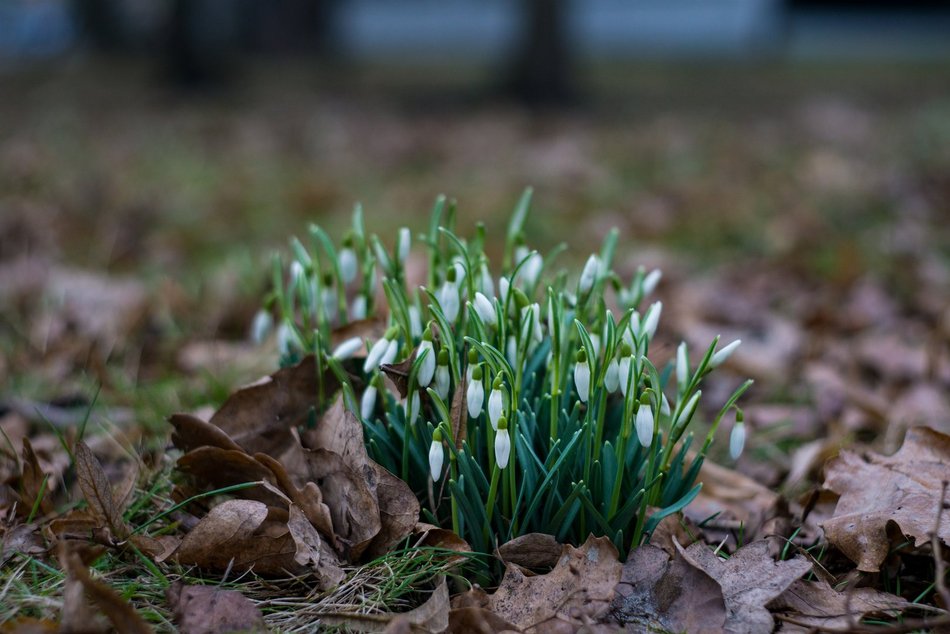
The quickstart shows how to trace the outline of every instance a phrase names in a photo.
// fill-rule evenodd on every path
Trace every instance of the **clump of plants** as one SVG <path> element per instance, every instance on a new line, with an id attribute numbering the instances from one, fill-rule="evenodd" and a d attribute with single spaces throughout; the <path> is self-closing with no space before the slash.
<path id="1" fill-rule="evenodd" d="M 307 242 L 293 238 L 290 264 L 275 255 L 272 292 L 255 326 L 263 332 L 273 311 L 277 313 L 277 337 L 284 365 L 313 353 L 320 377 L 331 370 L 342 387 L 344 405 L 362 420 L 370 457 L 406 482 L 417 495 L 427 521 L 457 532 L 478 552 L 491 552 L 495 545 L 529 532 L 541 532 L 578 544 L 590 533 L 609 537 L 622 553 L 640 544 L 664 517 L 685 507 L 701 490 L 697 475 L 723 416 L 735 408 L 737 421 L 729 445 L 734 458 L 742 451 L 745 431 L 737 401 L 752 381 L 742 382 L 719 410 L 700 445 L 693 436 L 705 378 L 737 348 L 738 340 L 721 347 L 717 338 L 697 354 L 681 342 L 673 362 L 659 369 L 650 359 L 650 347 L 661 321 L 662 303 L 648 301 L 661 278 L 660 271 L 639 269 L 631 280 L 623 280 L 612 268 L 619 239 L 615 229 L 577 274 L 553 267 L 558 250 L 544 256 L 525 243 L 524 225 L 531 199 L 530 189 L 520 198 L 509 224 L 500 267 L 488 257 L 490 243 L 482 224 L 469 239 L 455 233 L 456 206 L 441 196 L 434 205 L 426 233 L 399 230 L 393 250 L 365 230 L 361 209 L 357 206 L 350 231 L 336 244 L 322 228 L 311 225 Z M 408 280 L 407 262 L 424 254 L 428 264 L 421 285 Z M 320 403 L 328 407 L 331 399 L 321 383 Z M 363 332 L 340 341 L 341 332 Z"/>

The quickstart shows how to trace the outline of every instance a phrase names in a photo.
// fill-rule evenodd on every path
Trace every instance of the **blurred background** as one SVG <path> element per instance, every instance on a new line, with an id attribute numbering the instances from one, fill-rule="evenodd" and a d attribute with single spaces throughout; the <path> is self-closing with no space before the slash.
<path id="1" fill-rule="evenodd" d="M 568 240 L 573 261 L 582 261 L 613 225 L 621 229 L 620 269 L 662 265 L 667 337 L 741 336 L 746 342 L 733 371 L 758 378 L 759 457 L 772 460 L 765 477 L 771 483 L 814 466 L 817 454 L 856 438 L 884 438 L 887 420 L 949 420 L 947 359 L 950 233 L 950 3 L 940 1 L 717 0 L 0 0 L 0 382 L 14 393 L 52 401 L 77 386 L 103 385 L 115 403 L 144 408 L 150 419 L 222 396 L 228 371 L 242 379 L 273 366 L 274 358 L 223 345 L 241 343 L 267 284 L 267 255 L 315 221 L 340 234 L 354 203 L 362 201 L 370 229 L 389 239 L 402 224 L 420 229 L 437 193 L 457 198 L 462 228 L 483 220 L 498 235 L 524 186 L 536 189 L 528 242 L 544 251 Z M 822 435 L 832 438 L 804 467 L 787 456 Z"/>

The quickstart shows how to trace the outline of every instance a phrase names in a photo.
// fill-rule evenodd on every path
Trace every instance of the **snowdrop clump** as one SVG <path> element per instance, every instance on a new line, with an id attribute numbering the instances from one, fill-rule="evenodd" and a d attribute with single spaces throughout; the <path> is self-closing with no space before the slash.
<path id="1" fill-rule="evenodd" d="M 471 239 L 454 234 L 455 205 L 439 197 L 426 233 L 400 229 L 391 253 L 377 236 L 366 234 L 360 207 L 339 249 L 320 227 L 310 227 L 311 248 L 293 239 L 293 258 L 287 267 L 276 257 L 268 308 L 277 306 L 279 350 L 286 364 L 313 353 L 319 373 L 332 372 L 342 387 L 345 405 L 363 424 L 367 449 L 372 457 L 416 490 L 426 519 L 452 528 L 480 552 L 490 552 L 496 543 L 527 532 L 547 532 L 563 540 L 582 540 L 590 531 L 610 537 L 622 551 L 640 544 L 662 518 L 685 507 L 699 492 L 697 474 L 724 414 L 737 411 L 728 449 L 735 460 L 743 450 L 746 430 L 736 402 L 752 381 L 741 383 L 709 422 L 703 418 L 701 382 L 733 354 L 740 341 L 721 346 L 718 337 L 692 359 L 687 343 L 680 343 L 670 365 L 658 369 L 650 359 L 650 347 L 661 328 L 662 302 L 649 300 L 661 281 L 661 271 L 639 269 L 625 282 L 613 268 L 620 235 L 611 231 L 599 252 L 589 256 L 578 275 L 552 269 L 551 261 L 526 244 L 524 228 L 531 196 L 529 189 L 518 203 L 508 229 L 497 277 L 492 274 L 491 245 L 481 224 Z M 406 278 L 406 262 L 415 255 L 428 261 L 427 278 L 418 286 Z M 270 309 L 254 319 L 253 334 L 259 340 L 270 326 Z M 706 438 L 693 457 L 687 453 L 701 424 Z M 321 380 L 320 408 L 330 405 Z M 349 338 L 336 335 L 348 323 Z"/>

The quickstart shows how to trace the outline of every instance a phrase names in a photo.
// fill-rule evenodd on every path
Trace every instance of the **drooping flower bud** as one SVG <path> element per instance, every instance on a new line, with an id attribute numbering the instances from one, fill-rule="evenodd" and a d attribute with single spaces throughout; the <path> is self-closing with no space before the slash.
<path id="1" fill-rule="evenodd" d="M 379 375 L 376 374 L 365 389 L 361 399 L 361 415 L 363 420 L 371 420 L 375 408 L 379 383 Z"/>
<path id="2" fill-rule="evenodd" d="M 399 230 L 397 242 L 397 257 L 402 266 L 406 263 L 409 253 L 411 245 L 411 233 L 409 229 L 404 227 Z"/>
<path id="3" fill-rule="evenodd" d="M 362 338 L 358 337 L 352 337 L 341 342 L 333 351 L 331 356 L 336 359 L 343 360 L 350 358 L 363 346 Z"/>
<path id="4" fill-rule="evenodd" d="M 289 271 L 290 283 L 290 287 L 296 287 L 299 282 L 305 275 L 305 270 L 303 265 L 298 260 L 293 260 L 290 265 Z"/>
<path id="5" fill-rule="evenodd" d="M 366 296 L 362 294 L 358 294 L 354 299 L 350 307 L 350 319 L 354 321 L 358 321 L 366 318 L 367 314 L 367 301 Z"/>
<path id="6" fill-rule="evenodd" d="M 390 349 L 392 345 L 398 343 L 395 341 L 398 334 L 398 327 L 394 326 L 387 330 L 383 337 L 375 342 L 369 351 L 364 363 L 363 369 L 365 373 L 369 373 L 383 363 L 391 363 L 384 359 L 390 355 Z M 398 345 L 391 355 L 393 360 L 398 350 Z"/>
<path id="7" fill-rule="evenodd" d="M 506 343 L 506 348 L 505 352 L 507 361 L 512 367 L 516 367 L 518 364 L 518 348 L 517 341 L 514 335 L 508 335 Z"/>
<path id="8" fill-rule="evenodd" d="M 449 393 L 450 387 L 449 356 L 448 350 L 443 346 L 438 353 L 438 362 L 435 374 L 435 389 L 440 398 L 444 401 L 447 401 Z"/>
<path id="9" fill-rule="evenodd" d="M 744 415 L 741 409 L 736 408 L 736 419 L 730 437 L 730 455 L 733 460 L 738 460 L 743 450 L 746 436 L 746 431 L 744 423 Z"/>
<path id="10" fill-rule="evenodd" d="M 495 310 L 491 300 L 485 295 L 480 292 L 476 292 L 473 304 L 476 312 L 483 323 L 487 326 L 493 327 L 497 325 L 497 318 Z"/>
<path id="11" fill-rule="evenodd" d="M 429 452 L 429 458 L 430 474 L 434 482 L 440 479 L 444 462 L 444 452 L 442 442 L 442 434 L 441 430 L 437 428 L 433 434 L 432 441 Z"/>
<path id="12" fill-rule="evenodd" d="M 642 284 L 642 292 L 643 296 L 650 295 L 656 288 L 662 276 L 662 273 L 660 269 L 654 269 L 644 277 Z"/>
<path id="13" fill-rule="evenodd" d="M 423 333 L 420 309 L 414 304 L 410 304 L 408 311 L 410 324 L 410 333 L 413 338 L 421 337 Z"/>
<path id="14" fill-rule="evenodd" d="M 293 328 L 285 321 L 278 326 L 276 333 L 276 337 L 278 350 L 281 356 L 287 356 L 297 349 L 301 348 L 298 336 Z"/>
<path id="15" fill-rule="evenodd" d="M 658 301 L 652 304 L 645 317 L 641 329 L 649 340 L 654 337 L 659 321 L 662 310 L 662 302 Z"/>
<path id="16" fill-rule="evenodd" d="M 250 333 L 251 341 L 256 344 L 261 344 L 267 337 L 273 327 L 273 319 L 269 311 L 262 308 L 255 315 L 251 326 Z"/>
<path id="17" fill-rule="evenodd" d="M 689 378 L 689 367 L 687 345 L 685 341 L 682 341 L 677 348 L 676 369 L 677 383 L 679 388 L 681 391 L 685 389 Z"/>
<path id="18" fill-rule="evenodd" d="M 576 361 L 574 369 L 574 380 L 579 399 L 585 403 L 588 401 L 590 388 L 590 366 L 585 348 L 581 347 L 575 356 Z"/>
<path id="19" fill-rule="evenodd" d="M 498 419 L 497 432 L 495 439 L 495 453 L 496 463 L 499 469 L 503 469 L 507 467 L 510 456 L 511 446 L 507 420 L 504 416 Z"/>
<path id="20" fill-rule="evenodd" d="M 620 382 L 619 375 L 620 375 L 619 364 L 616 358 L 612 358 L 609 363 L 605 375 L 604 384 L 609 393 L 615 393 L 620 386 Z"/>
<path id="21" fill-rule="evenodd" d="M 709 365 L 710 368 L 716 368 L 728 359 L 741 343 L 741 340 L 737 339 L 724 347 L 720 350 L 713 354 L 710 360 Z"/>
<path id="22" fill-rule="evenodd" d="M 484 388 L 482 366 L 479 364 L 473 368 L 471 378 L 469 382 L 466 395 L 469 416 L 476 419 L 481 413 L 485 395 Z"/>
<path id="23" fill-rule="evenodd" d="M 409 425 L 414 426 L 420 413 L 421 403 L 419 391 L 413 390 L 407 398 L 405 403 L 407 419 Z"/>
<path id="24" fill-rule="evenodd" d="M 588 294 L 596 281 L 600 267 L 600 260 L 596 254 L 592 254 L 588 259 L 582 271 L 578 285 L 578 295 L 582 297 Z"/>
<path id="25" fill-rule="evenodd" d="M 625 341 L 621 344 L 620 357 L 618 364 L 619 376 L 619 382 L 622 395 L 626 397 L 631 379 L 631 374 L 633 370 L 632 355 L 633 353 L 630 345 Z"/>
<path id="26" fill-rule="evenodd" d="M 650 401 L 649 395 L 645 393 L 641 398 L 638 409 L 636 414 L 635 425 L 639 442 L 643 447 L 648 448 L 652 443 L 654 431 L 654 417 Z"/>
<path id="27" fill-rule="evenodd" d="M 446 274 L 446 279 L 439 291 L 438 300 L 444 315 L 449 322 L 454 322 L 458 316 L 459 308 L 459 290 L 457 284 L 457 279 L 455 267 L 448 267 Z"/>
<path id="28" fill-rule="evenodd" d="M 662 394 L 661 403 L 660 413 L 665 416 L 671 416 L 671 410 L 670 405 L 665 393 L 660 393 Z"/>
<path id="29" fill-rule="evenodd" d="M 483 260 L 481 266 L 480 270 L 478 288 L 483 295 L 487 297 L 491 297 L 495 295 L 494 286 L 494 281 L 488 268 L 487 261 Z"/>
<path id="30" fill-rule="evenodd" d="M 355 279 L 358 269 L 358 262 L 356 254 L 353 248 L 353 241 L 352 236 L 347 236 L 343 242 L 343 247 L 339 253 L 338 258 L 338 262 L 342 279 L 345 284 L 349 284 Z"/>
<path id="31" fill-rule="evenodd" d="M 674 423 L 675 426 L 679 426 L 684 424 L 689 421 L 695 410 L 698 404 L 698 402 L 702 394 L 701 389 L 694 394 L 680 411 Z"/>
<path id="32" fill-rule="evenodd" d="M 504 410 L 504 398 L 503 393 L 504 385 L 501 373 L 495 376 L 489 397 L 488 410 L 489 416 L 489 420 L 493 428 L 497 430 L 498 426 L 498 420 L 503 416 Z"/>
<path id="33" fill-rule="evenodd" d="M 420 387 L 426 388 L 431 384 L 436 368 L 436 354 L 433 345 L 433 337 L 430 324 L 425 330 L 420 344 L 417 351 L 417 356 L 425 355 L 420 364 L 417 376 L 417 380 Z"/>
<path id="34" fill-rule="evenodd" d="M 471 382 L 474 369 L 479 364 L 479 357 L 477 349 L 474 347 L 470 347 L 467 354 L 466 377 L 466 383 Z"/>

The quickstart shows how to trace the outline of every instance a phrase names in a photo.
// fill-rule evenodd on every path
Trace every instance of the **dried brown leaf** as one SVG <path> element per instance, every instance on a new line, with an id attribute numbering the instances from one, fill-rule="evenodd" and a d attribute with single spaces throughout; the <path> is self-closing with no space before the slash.
<path id="1" fill-rule="evenodd" d="M 20 553 L 30 556 L 35 556 L 46 552 L 47 548 L 42 536 L 38 530 L 36 524 L 20 524 L 6 530 L 0 538 L 0 566 L 15 554 Z"/>
<path id="2" fill-rule="evenodd" d="M 271 470 L 241 450 L 229 450 L 211 446 L 206 446 L 192 450 L 177 460 L 177 466 L 180 471 L 195 478 L 198 485 L 204 488 L 216 489 L 243 483 L 264 481 L 275 484 L 275 477 Z M 273 505 L 282 505 L 283 501 L 271 491 L 264 487 L 258 486 L 240 490 L 234 493 L 244 497 Z"/>
<path id="3" fill-rule="evenodd" d="M 25 516 L 30 513 L 34 505 L 39 499 L 39 509 L 43 516 L 54 511 L 53 503 L 49 498 L 50 484 L 46 473 L 44 473 L 29 438 L 23 438 L 22 457 L 21 466 L 22 470 L 21 479 L 21 499 L 23 506 L 20 510 L 20 514 Z"/>
<path id="4" fill-rule="evenodd" d="M 500 587 L 490 598 L 490 609 L 504 619 L 529 632 L 541 632 L 552 626 L 555 621 L 579 626 L 590 620 L 596 620 L 607 611 L 614 596 L 614 590 L 621 577 L 621 565 L 617 558 L 617 550 L 608 539 L 590 537 L 580 548 L 564 546 L 560 559 L 552 571 L 547 574 L 527 577 L 512 564 L 508 564 Z"/>
<path id="5" fill-rule="evenodd" d="M 305 572 L 306 568 L 295 562 L 297 546 L 285 522 L 270 517 L 270 509 L 263 503 L 250 500 L 228 500 L 214 507 L 183 539 L 174 557 L 181 564 L 189 564 L 212 570 L 225 570 L 232 566 L 235 571 L 245 571 L 251 569 L 261 575 L 280 575 Z"/>
<path id="6" fill-rule="evenodd" d="M 722 561 L 706 544 L 696 543 L 680 551 L 681 556 L 692 565 L 717 582 L 721 588 L 727 614 L 724 626 L 726 632 L 751 634 L 772 631 L 775 622 L 765 605 L 780 595 L 796 580 L 808 573 L 812 565 L 809 560 L 799 556 L 786 561 L 775 561 L 770 554 L 770 546 L 767 540 L 759 540 L 746 545 L 738 550 L 729 559 Z"/>
<path id="7" fill-rule="evenodd" d="M 826 581 L 806 581 L 799 578 L 777 598 L 770 602 L 768 607 L 774 612 L 782 613 L 795 619 L 798 624 L 819 628 L 845 629 L 869 615 L 876 614 L 885 614 L 892 617 L 894 612 L 908 608 L 911 604 L 903 598 L 871 588 L 853 588 L 840 592 L 831 587 Z"/>
<path id="8" fill-rule="evenodd" d="M 179 631 L 185 634 L 222 634 L 228 632 L 263 632 L 267 630 L 263 617 L 260 611 L 252 602 L 239 592 L 234 590 L 224 590 L 214 586 L 187 585 L 177 582 L 167 589 L 166 595 L 169 605 L 173 611 Z"/>
<path id="9" fill-rule="evenodd" d="M 532 570 L 552 569 L 560 558 L 563 547 L 552 535 L 537 533 L 530 533 L 518 537 L 500 546 L 497 550 L 498 557 L 503 561 L 513 563 Z"/>
<path id="10" fill-rule="evenodd" d="M 185 452 L 206 446 L 217 447 L 228 450 L 241 450 L 240 446 L 231 439 L 226 433 L 216 426 L 193 415 L 181 413 L 173 415 L 169 418 L 169 422 L 174 428 L 171 438 L 173 445 Z"/>
<path id="11" fill-rule="evenodd" d="M 391 383 L 393 388 L 399 395 L 399 397 L 404 399 L 408 395 L 409 389 L 408 381 L 411 368 L 415 360 L 418 349 L 417 347 L 410 355 L 407 359 L 395 364 L 384 364 L 380 366 L 380 370 L 385 378 Z"/>
<path id="12" fill-rule="evenodd" d="M 145 621 L 139 616 L 132 606 L 108 586 L 100 581 L 93 579 L 77 553 L 68 551 L 64 548 L 61 552 L 61 559 L 68 574 L 78 580 L 90 600 L 106 617 L 110 622 L 115 630 L 121 634 L 146 634 L 152 631 Z M 78 631 L 84 631 L 84 627 L 80 626 Z"/>
<path id="13" fill-rule="evenodd" d="M 467 408 L 467 380 L 463 377 L 461 382 L 456 388 L 452 401 L 450 414 L 453 438 L 455 439 L 456 448 L 461 451 L 463 442 L 467 439 L 468 406 Z"/>
<path id="14" fill-rule="evenodd" d="M 297 506 L 291 504 L 287 525 L 296 547 L 295 562 L 316 572 L 320 588 L 325 590 L 337 586 L 345 576 L 344 571 L 340 568 L 337 556 L 320 536 L 304 514 Z"/>
<path id="15" fill-rule="evenodd" d="M 122 513 L 114 498 L 112 486 L 107 477 L 101 464 L 86 444 L 82 441 L 78 441 L 74 449 L 77 477 L 80 488 L 94 517 L 110 529 L 113 535 L 120 539 L 124 539 L 130 531 L 122 518 Z"/>
<path id="16" fill-rule="evenodd" d="M 304 437 L 306 447 L 310 449 L 320 449 L 332 452 L 342 457 L 346 464 L 355 469 L 359 469 L 370 461 L 365 447 L 362 423 L 353 413 L 346 409 L 342 395 L 335 400 L 333 404 L 324 414 L 314 428 L 305 432 Z"/>
<path id="17" fill-rule="evenodd" d="M 689 632 L 693 634 L 717 633 L 722 631 L 726 620 L 726 608 L 721 587 L 704 572 L 688 563 L 678 552 L 672 556 L 659 547 L 647 544 L 633 550 L 623 566 L 621 581 L 616 588 L 617 595 L 612 606 L 612 616 L 621 623 L 647 631 Z"/>
<path id="18" fill-rule="evenodd" d="M 366 554 L 370 557 L 376 557 L 384 554 L 412 533 L 419 519 L 420 507 L 417 497 L 405 482 L 380 465 L 372 463 L 377 478 L 376 495 L 379 508 L 380 522 L 380 531 L 374 538 Z"/>
<path id="19" fill-rule="evenodd" d="M 298 487 L 291 479 L 281 463 L 265 454 L 258 453 L 253 457 L 271 471 L 278 485 L 294 504 L 298 506 L 312 525 L 333 543 L 334 548 L 340 548 L 334 532 L 329 508 L 323 501 L 322 493 L 314 482 L 306 482 L 302 487 Z"/>
<path id="20" fill-rule="evenodd" d="M 487 609 L 479 607 L 462 607 L 451 609 L 449 613 L 449 624 L 447 632 L 454 634 L 494 634 L 509 631 L 521 631 L 515 626 L 496 614 Z"/>
<path id="21" fill-rule="evenodd" d="M 889 553 L 890 544 L 887 529 L 888 522 L 894 522 L 905 536 L 912 538 L 916 547 L 929 540 L 937 517 L 942 481 L 950 480 L 950 436 L 925 427 L 917 427 L 908 431 L 901 449 L 890 458 L 874 454 L 863 456 L 846 450 L 827 466 L 824 487 L 840 495 L 833 517 L 822 524 L 827 540 L 854 561 L 860 571 L 876 572 Z M 950 509 L 940 509 L 941 516 L 939 537 L 946 544 L 950 544 Z"/>
<path id="22" fill-rule="evenodd" d="M 423 605 L 408 612 L 402 613 L 362 614 L 330 614 L 321 616 L 321 624 L 325 625 L 345 627 L 348 631 L 369 632 L 405 632 L 420 633 L 443 632 L 449 627 L 449 596 L 447 584 L 444 578 Z"/>
<path id="23" fill-rule="evenodd" d="M 359 469 L 352 468 L 341 455 L 322 449 L 305 451 L 310 478 L 323 493 L 323 499 L 330 511 L 335 534 L 345 545 L 347 557 L 350 561 L 357 561 L 382 528 L 376 493 L 377 483 L 377 473 L 373 466 L 365 464 Z"/>

